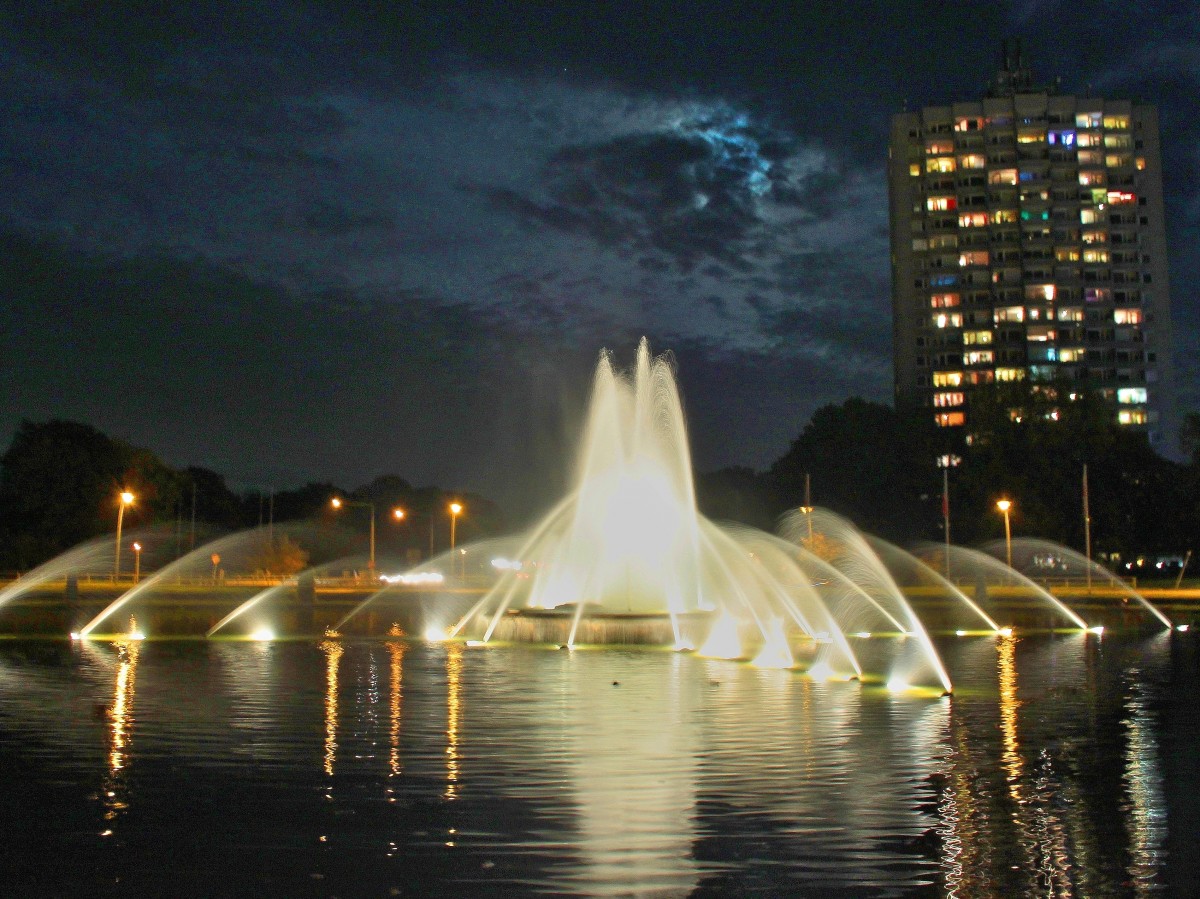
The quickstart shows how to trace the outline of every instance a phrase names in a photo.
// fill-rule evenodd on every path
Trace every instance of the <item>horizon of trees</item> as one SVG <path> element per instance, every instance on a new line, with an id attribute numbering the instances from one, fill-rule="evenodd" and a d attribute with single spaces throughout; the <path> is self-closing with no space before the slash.
<path id="1" fill-rule="evenodd" d="M 855 397 L 819 408 L 786 452 L 765 471 L 736 467 L 695 475 L 697 502 L 703 514 L 772 531 L 780 516 L 804 503 L 807 482 L 813 503 L 843 515 L 864 531 L 899 544 L 944 540 L 941 457 L 956 460 L 947 473 L 952 541 L 960 546 L 1003 538 L 1003 520 L 994 503 L 1002 497 L 1012 500 L 1013 536 L 1034 536 L 1083 551 L 1083 468 L 1087 466 L 1093 556 L 1127 558 L 1146 553 L 1182 553 L 1200 544 L 1200 414 L 1187 415 L 1181 437 L 1191 461 L 1180 464 L 1156 455 L 1144 434 L 1116 425 L 1109 406 L 1087 394 L 1064 404 L 1055 399 L 1063 392 L 1019 383 L 976 392 L 971 399 L 972 439 L 958 429 L 936 429 L 928 416 Z M 138 499 L 125 513 L 126 527 L 171 523 L 192 542 L 193 523 L 225 532 L 301 520 L 334 521 L 362 543 L 370 521 L 361 509 L 332 510 L 331 497 L 375 504 L 378 552 L 418 559 L 448 544 L 448 503 L 458 499 L 470 510 L 457 521 L 460 542 L 504 534 L 509 529 L 501 509 L 487 497 L 413 485 L 390 473 L 351 490 L 318 480 L 278 492 L 232 491 L 219 473 L 196 465 L 173 470 L 150 451 L 112 439 L 88 424 L 57 419 L 42 423 L 22 422 L 0 464 L 0 569 L 27 570 L 84 541 L 115 530 L 120 490 L 129 488 Z M 279 564 L 294 567 L 300 548 L 281 545 Z M 404 525 L 392 526 L 391 509 L 404 508 Z"/>

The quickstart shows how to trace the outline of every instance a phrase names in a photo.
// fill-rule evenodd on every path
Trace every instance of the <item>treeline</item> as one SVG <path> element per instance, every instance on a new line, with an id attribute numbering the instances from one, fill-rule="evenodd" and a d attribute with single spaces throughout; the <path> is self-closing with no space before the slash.
<path id="1" fill-rule="evenodd" d="M 414 487 L 398 475 L 386 475 L 351 490 L 329 483 L 311 483 L 290 490 L 234 492 L 219 473 L 201 467 L 171 468 L 150 451 L 111 438 L 91 426 L 73 421 L 54 420 L 43 423 L 22 422 L 0 464 L 0 570 L 27 570 L 88 539 L 115 531 L 122 490 L 133 493 L 136 501 L 124 512 L 124 528 L 174 526 L 186 548 L 195 535 L 241 530 L 263 524 L 327 519 L 349 532 L 367 533 L 371 519 L 364 508 L 351 506 L 336 513 L 330 502 L 335 495 L 353 503 L 374 503 L 377 522 L 377 554 L 411 558 L 428 556 L 431 544 L 440 552 L 449 544 L 449 502 L 458 501 L 466 507 L 456 523 L 458 540 L 464 542 L 504 532 L 505 523 L 495 503 L 474 494 L 452 493 L 436 487 Z M 403 525 L 394 524 L 390 516 L 396 507 L 405 510 Z"/>
<path id="2" fill-rule="evenodd" d="M 702 510 L 712 517 L 739 520 L 770 530 L 779 514 L 804 503 L 806 475 L 812 503 L 841 513 L 865 531 L 905 545 L 918 540 L 944 540 L 941 460 L 949 458 L 948 480 L 951 539 L 957 545 L 971 545 L 1004 537 L 1003 519 L 995 502 L 1010 498 L 1013 535 L 1043 538 L 1083 551 L 1085 545 L 1083 504 L 1085 464 L 1093 556 L 1186 553 L 1200 548 L 1200 414 L 1186 416 L 1183 434 L 1187 464 L 1175 463 L 1154 453 L 1145 435 L 1114 423 L 1111 407 L 1087 393 L 1069 401 L 1069 387 L 1037 391 L 1022 383 L 975 392 L 970 409 L 971 439 L 962 430 L 924 426 L 929 414 L 906 414 L 887 406 L 856 398 L 818 410 L 787 452 L 764 473 L 734 468 L 698 478 L 697 493 Z"/>

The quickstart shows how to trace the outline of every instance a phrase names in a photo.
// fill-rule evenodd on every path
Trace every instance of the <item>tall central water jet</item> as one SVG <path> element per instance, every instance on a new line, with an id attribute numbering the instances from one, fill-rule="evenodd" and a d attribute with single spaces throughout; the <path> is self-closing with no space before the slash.
<path id="1" fill-rule="evenodd" d="M 580 450 L 575 489 L 527 535 L 519 552 L 520 569 L 504 573 L 494 587 L 462 618 L 452 632 L 489 640 L 495 635 L 520 638 L 521 624 L 543 640 L 549 628 L 535 611 L 560 609 L 556 627 L 569 618 L 563 642 L 665 642 L 728 657 L 760 659 L 773 667 L 791 667 L 793 651 L 803 642 L 809 665 L 853 677 L 861 672 L 839 625 L 822 600 L 805 561 L 822 564 L 803 548 L 751 529 L 718 527 L 697 512 L 685 421 L 670 356 L 653 358 L 644 339 L 631 373 L 616 372 L 607 352 L 600 357 Z M 533 610 L 533 618 L 507 617 L 506 612 Z"/>

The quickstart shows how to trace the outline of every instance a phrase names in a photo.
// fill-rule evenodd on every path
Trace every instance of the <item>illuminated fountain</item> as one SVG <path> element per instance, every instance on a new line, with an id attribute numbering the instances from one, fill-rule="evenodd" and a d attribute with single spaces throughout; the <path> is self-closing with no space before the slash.
<path id="1" fill-rule="evenodd" d="M 922 626 L 877 557 L 851 527 L 843 535 L 844 557 L 862 558 L 868 584 L 839 570 L 798 539 L 784 539 L 749 528 L 717 526 L 697 512 L 685 422 L 670 358 L 653 356 L 643 339 L 632 373 L 617 373 L 606 352 L 600 358 L 583 435 L 574 490 L 529 532 L 516 556 L 522 569 L 503 571 L 497 581 L 448 633 L 475 641 L 541 639 L 551 632 L 566 649 L 592 642 L 660 642 L 709 656 L 750 659 L 764 667 L 805 666 L 813 675 L 849 678 L 863 674 L 840 619 L 849 607 L 870 609 L 870 617 L 917 641 L 916 659 L 903 671 L 904 682 L 936 682 L 949 691 L 950 683 Z"/>

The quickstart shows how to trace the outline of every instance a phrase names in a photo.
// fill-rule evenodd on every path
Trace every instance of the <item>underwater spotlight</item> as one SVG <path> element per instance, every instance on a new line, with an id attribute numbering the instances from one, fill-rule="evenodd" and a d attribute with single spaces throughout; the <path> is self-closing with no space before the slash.
<path id="1" fill-rule="evenodd" d="M 146 636 L 144 632 L 140 630 L 133 630 L 127 635 L 127 639 L 133 641 L 142 641 L 146 639 Z"/>
<path id="2" fill-rule="evenodd" d="M 872 636 L 870 632 L 864 632 L 857 632 L 852 635 L 857 638 L 864 639 L 868 639 Z"/>
<path id="3" fill-rule="evenodd" d="M 469 647 L 481 647 L 486 645 L 486 641 L 480 640 L 468 640 L 465 644 Z"/>
<path id="4" fill-rule="evenodd" d="M 1105 629 L 1104 626 L 1095 626 L 1087 629 L 1089 633 L 1097 635 L 1102 635 Z"/>
<path id="5" fill-rule="evenodd" d="M 1013 627 L 1004 627 L 997 631 L 998 634 L 1005 637 L 1012 636 L 1013 632 Z"/>
<path id="6" fill-rule="evenodd" d="M 70 639 L 73 641 L 79 641 L 83 639 L 82 635 L 78 632 L 70 632 Z M 1185 628 L 1186 630 L 1186 626 L 1182 626 Z"/>
<path id="7" fill-rule="evenodd" d="M 424 637 L 427 641 L 434 642 L 441 642 L 445 640 L 445 635 L 442 629 L 436 626 L 428 626 L 424 632 Z"/>
<path id="8" fill-rule="evenodd" d="M 967 631 L 963 630 L 956 630 L 955 634 L 959 637 L 962 637 L 967 635 Z"/>
<path id="9" fill-rule="evenodd" d="M 251 639 L 258 641 L 271 641 L 275 639 L 275 634 L 269 627 L 260 627 L 251 634 Z"/>
<path id="10" fill-rule="evenodd" d="M 1186 632 L 1190 629 L 1188 624 L 1182 624 L 1175 627 L 1178 632 Z"/>
<path id="11" fill-rule="evenodd" d="M 903 692 L 909 689 L 910 686 L 907 682 L 900 678 L 892 678 L 887 682 L 886 687 L 890 692 L 897 693 Z"/>

